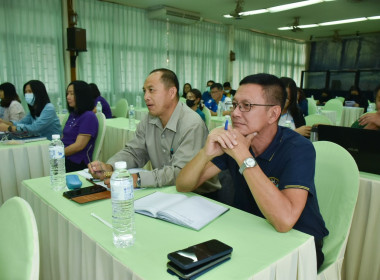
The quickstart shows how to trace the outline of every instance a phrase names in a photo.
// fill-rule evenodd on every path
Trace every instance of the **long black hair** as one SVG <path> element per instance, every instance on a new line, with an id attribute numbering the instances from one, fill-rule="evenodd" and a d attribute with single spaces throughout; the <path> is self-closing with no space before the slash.
<path id="1" fill-rule="evenodd" d="M 23 85 L 23 91 L 25 96 L 25 89 L 28 84 L 31 88 L 34 95 L 35 99 L 34 105 L 32 106 L 28 104 L 29 109 L 32 117 L 34 118 L 39 117 L 46 104 L 50 103 L 50 99 L 46 90 L 45 86 L 41 81 L 37 80 L 31 80 Z"/>
<path id="2" fill-rule="evenodd" d="M 66 96 L 69 85 L 73 85 L 74 89 L 75 103 L 76 103 L 75 108 L 69 106 L 69 105 L 66 99 L 67 104 L 67 108 L 70 113 L 73 112 L 79 115 L 80 115 L 86 111 L 92 111 L 94 107 L 94 99 L 92 95 L 91 89 L 87 83 L 83 81 L 78 80 L 70 83 L 67 88 L 66 91 Z"/>
<path id="3" fill-rule="evenodd" d="M 21 102 L 17 93 L 14 85 L 10 83 L 7 82 L 0 85 L 0 91 L 1 89 L 4 93 L 4 97 L 1 101 L 0 106 L 6 108 L 8 108 L 13 100 L 15 100 L 21 103 Z"/>
<path id="4" fill-rule="evenodd" d="M 288 87 L 290 92 L 288 97 L 289 101 L 289 104 L 287 109 L 290 113 L 293 118 L 295 118 L 300 115 L 300 110 L 297 103 L 297 88 L 296 84 L 294 80 L 288 77 L 282 77 L 280 78 L 286 90 Z"/>

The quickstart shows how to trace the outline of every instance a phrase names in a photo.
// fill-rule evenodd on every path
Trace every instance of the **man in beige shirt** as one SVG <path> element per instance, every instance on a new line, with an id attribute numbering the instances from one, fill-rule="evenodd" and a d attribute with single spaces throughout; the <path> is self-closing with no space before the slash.
<path id="1" fill-rule="evenodd" d="M 106 164 L 101 163 L 101 167 L 95 162 L 89 164 L 89 169 L 93 176 L 102 179 L 109 177 L 114 168 L 115 161 L 127 161 L 127 169 L 134 168 L 142 168 L 150 159 L 153 170 L 151 171 L 132 174 L 135 187 L 159 187 L 163 186 L 174 185 L 177 176 L 183 166 L 195 156 L 205 143 L 208 133 L 207 127 L 198 114 L 181 102 L 179 102 L 179 84 L 175 73 L 167 69 L 157 69 L 152 71 L 146 80 L 143 87 L 144 95 L 144 99 L 149 111 L 148 116 L 141 120 L 137 127 L 135 138 L 126 144 L 124 148 L 109 159 Z M 217 183 L 216 185 L 205 187 L 199 193 L 212 191 L 221 186 Z M 102 169 L 107 172 L 98 172 Z"/>

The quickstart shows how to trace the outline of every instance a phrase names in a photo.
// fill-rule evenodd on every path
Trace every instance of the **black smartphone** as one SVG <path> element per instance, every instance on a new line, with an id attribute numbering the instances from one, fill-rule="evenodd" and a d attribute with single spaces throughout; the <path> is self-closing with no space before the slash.
<path id="1" fill-rule="evenodd" d="M 215 239 L 213 239 L 208 241 L 194 245 L 184 249 L 173 252 L 168 254 L 168 259 L 176 265 L 183 270 L 187 270 L 201 265 L 205 263 L 219 258 L 226 255 L 231 254 L 233 249 L 229 246 Z"/>
<path id="2" fill-rule="evenodd" d="M 69 199 L 70 199 L 81 196 L 97 193 L 105 191 L 107 191 L 107 189 L 102 186 L 98 185 L 94 185 L 88 187 L 82 188 L 75 190 L 67 191 L 63 193 L 63 196 Z"/>
<path id="3" fill-rule="evenodd" d="M 207 262 L 200 266 L 196 266 L 196 267 L 185 270 L 182 269 L 176 265 L 171 261 L 167 263 L 167 267 L 169 271 L 173 272 L 180 277 L 184 279 L 193 279 L 200 276 L 213 268 L 223 263 L 231 258 L 231 254 L 227 254 L 227 255 L 221 257 L 217 259 Z"/>

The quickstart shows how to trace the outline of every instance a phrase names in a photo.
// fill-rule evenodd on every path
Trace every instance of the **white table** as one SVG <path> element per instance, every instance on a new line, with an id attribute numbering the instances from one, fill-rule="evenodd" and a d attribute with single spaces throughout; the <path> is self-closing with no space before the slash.
<path id="1" fill-rule="evenodd" d="M 122 249 L 115 248 L 112 242 L 112 230 L 91 216 L 92 212 L 111 223 L 111 200 L 99 201 L 81 205 L 63 198 L 61 193 L 56 193 L 48 187 L 48 177 L 23 181 L 22 197 L 29 202 L 35 214 L 39 233 L 41 262 L 40 279 L 83 279 L 99 280 L 108 279 L 155 279 L 179 279 L 166 273 L 167 253 L 215 238 L 233 247 L 232 259 L 205 274 L 199 279 L 316 279 L 316 258 L 313 237 L 295 230 L 285 233 L 276 232 L 268 222 L 261 218 L 233 208 L 199 231 L 189 229 L 160 220 L 136 214 L 136 241 L 133 247 Z M 137 199 L 156 190 L 150 188 L 134 192 Z M 166 187 L 159 190 L 171 193 L 175 192 L 174 187 Z"/>
<path id="2" fill-rule="evenodd" d="M 106 119 L 106 131 L 101 153 L 101 157 L 99 160 L 105 162 L 116 153 L 122 149 L 128 141 L 132 139 L 135 135 L 135 128 L 129 128 L 129 119 L 125 118 L 115 118 L 111 119 Z M 139 120 L 135 120 L 136 126 L 139 122 Z"/>
<path id="3" fill-rule="evenodd" d="M 358 198 L 354 213 L 343 266 L 343 279 L 349 280 L 366 279 L 380 279 L 380 244 L 379 240 L 380 236 L 380 175 L 360 172 L 360 184 Z"/>
<path id="4" fill-rule="evenodd" d="M 337 120 L 336 119 L 337 113 L 336 111 L 328 110 L 321 110 L 321 114 L 327 117 L 328 118 L 329 118 L 333 125 L 336 125 Z"/>
<path id="5" fill-rule="evenodd" d="M 364 113 L 364 109 L 359 107 L 343 107 L 342 115 L 341 117 L 340 126 L 351 127 L 352 124 Z"/>
<path id="6" fill-rule="evenodd" d="M 2 143 L 0 145 L 0 157 L 1 161 L 0 174 L 0 206 L 8 199 L 14 196 L 19 196 L 20 192 L 21 182 L 26 179 L 35 178 L 49 175 L 49 153 L 48 148 L 50 141 L 46 140 L 16 145 L 9 145 Z"/>

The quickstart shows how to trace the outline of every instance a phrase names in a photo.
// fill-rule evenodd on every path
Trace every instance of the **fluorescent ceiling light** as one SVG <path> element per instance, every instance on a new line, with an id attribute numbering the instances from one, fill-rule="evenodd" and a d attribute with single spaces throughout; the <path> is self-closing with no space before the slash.
<path id="1" fill-rule="evenodd" d="M 320 3 L 324 2 L 337 1 L 335 0 L 305 0 L 307 1 L 302 1 L 278 6 L 262 9 L 247 11 L 239 13 L 240 16 L 245 16 L 259 14 L 270 12 L 272 13 L 277 12 L 288 10 L 311 5 Z M 233 17 L 228 14 L 223 16 L 226 18 L 231 18 Z"/>
<path id="2" fill-rule="evenodd" d="M 320 3 L 325 1 L 321 0 L 306 0 L 308 1 L 304 1 L 292 3 L 287 4 L 268 8 L 268 11 L 272 13 L 284 11 L 298 8 L 315 4 Z"/>
<path id="3" fill-rule="evenodd" d="M 260 10 L 255 10 L 238 13 L 240 14 L 238 15 L 245 16 L 258 14 L 267 13 L 268 11 L 268 9 L 258 9 Z"/>
<path id="4" fill-rule="evenodd" d="M 368 19 L 364 17 L 360 17 L 362 18 L 358 18 L 342 20 L 327 22 L 320 23 L 319 25 L 322 26 L 335 25 L 348 23 L 364 21 Z"/>
<path id="5" fill-rule="evenodd" d="M 371 17 L 367 17 L 367 19 L 371 20 L 375 20 L 380 19 L 380 16 L 373 16 Z"/>
<path id="6" fill-rule="evenodd" d="M 301 28 L 306 29 L 304 28 L 309 28 L 318 27 L 318 24 L 309 24 L 307 25 L 300 25 L 297 27 Z"/>

